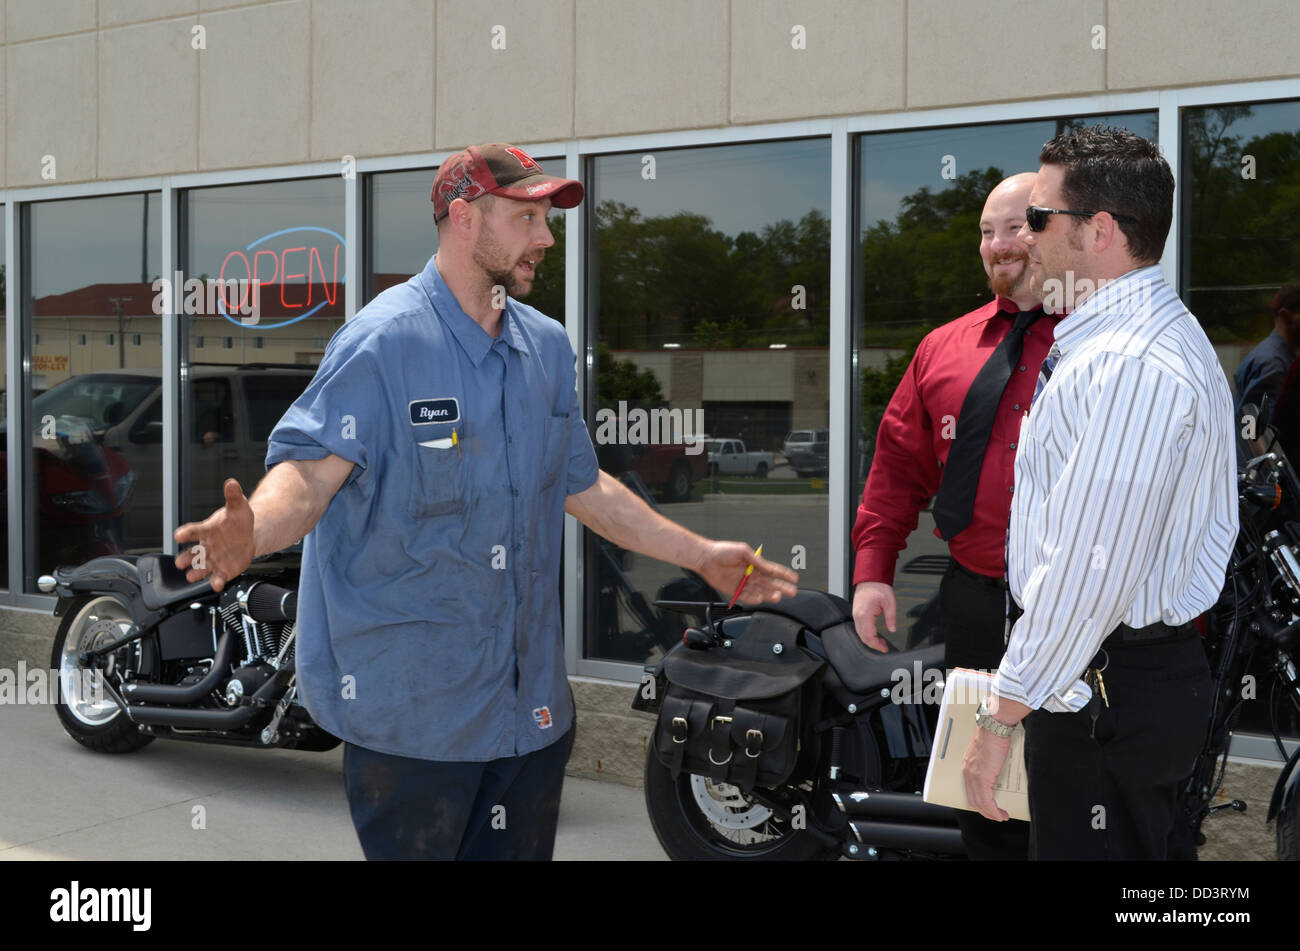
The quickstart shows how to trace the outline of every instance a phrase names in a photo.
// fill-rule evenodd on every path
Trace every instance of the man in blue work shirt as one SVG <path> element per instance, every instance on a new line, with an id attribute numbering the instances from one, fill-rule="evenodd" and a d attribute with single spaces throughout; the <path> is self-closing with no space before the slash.
<path id="1" fill-rule="evenodd" d="M 1274 313 L 1274 330 L 1244 358 L 1234 375 L 1237 411 L 1246 403 L 1254 404 L 1259 409 L 1266 394 L 1276 403 L 1283 380 L 1300 350 L 1300 281 L 1282 286 L 1272 298 L 1270 306 Z"/>
<path id="2" fill-rule="evenodd" d="M 795 572 L 756 556 L 746 544 L 707 540 L 661 517 L 599 469 L 577 400 L 573 350 L 562 326 L 515 299 L 526 294 L 552 237 L 545 221 L 549 207 L 572 208 L 583 199 L 582 183 L 549 176 L 520 148 L 491 144 L 468 148 L 441 165 L 431 192 L 440 248 L 420 274 L 380 295 L 336 332 L 311 383 L 270 434 L 266 476 L 248 501 L 233 478 L 225 483 L 226 505 L 206 520 L 179 528 L 177 566 L 220 589 L 260 554 L 278 551 L 305 536 L 298 612 L 297 685 L 304 703 L 319 725 L 345 740 L 344 773 L 352 817 L 367 858 L 551 858 L 564 768 L 572 744 L 574 713 L 564 662 L 557 578 L 565 510 L 616 544 L 695 570 L 719 591 L 733 590 L 753 563 L 746 600 L 775 600 L 794 593 Z"/>

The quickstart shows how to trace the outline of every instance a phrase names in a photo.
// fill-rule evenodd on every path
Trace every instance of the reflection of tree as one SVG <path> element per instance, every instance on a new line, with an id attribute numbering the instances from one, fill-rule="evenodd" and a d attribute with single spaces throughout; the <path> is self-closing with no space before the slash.
<path id="1" fill-rule="evenodd" d="M 988 192 L 1005 177 L 1000 169 L 991 167 L 957 177 L 948 188 L 935 192 L 924 186 L 903 199 L 895 221 L 877 220 L 862 234 L 864 345 L 895 345 L 906 340 L 919 341 L 918 326 L 932 327 L 949 320 L 989 300 L 988 280 L 978 262 L 979 220 Z"/>
<path id="2" fill-rule="evenodd" d="M 597 391 L 601 406 L 616 407 L 619 401 L 627 401 L 629 406 L 653 406 L 663 401 L 662 390 L 652 369 L 639 369 L 632 360 L 616 360 L 607 344 L 602 341 L 598 344 L 596 365 L 597 375 Z"/>
<path id="3" fill-rule="evenodd" d="M 902 353 L 887 357 L 882 368 L 864 365 L 860 374 L 860 428 L 869 460 L 881 417 L 923 336 L 931 329 L 979 306 L 990 298 L 986 275 L 978 262 L 979 221 L 988 192 L 1004 178 L 1002 170 L 990 167 L 962 175 L 940 192 L 924 186 L 902 199 L 895 221 L 878 220 L 865 230 L 861 240 L 863 267 L 862 346 L 898 348 Z"/>
<path id="4" fill-rule="evenodd" d="M 548 217 L 548 224 L 556 243 L 547 250 L 542 264 L 538 267 L 532 290 L 526 299 L 526 303 L 559 322 L 563 323 L 565 315 L 565 215 L 557 214 Z"/>
<path id="5" fill-rule="evenodd" d="M 667 341 L 702 348 L 761 346 L 778 341 L 796 345 L 825 345 L 828 341 L 829 289 L 829 219 L 814 209 L 797 222 L 782 220 L 765 226 L 759 233 L 742 232 L 733 238 L 712 227 L 708 217 L 688 212 L 645 218 L 637 208 L 614 201 L 604 201 L 596 208 L 600 336 L 614 348 L 654 348 Z"/>
<path id="6" fill-rule="evenodd" d="M 1184 150 L 1190 186 L 1185 197 L 1190 305 L 1213 341 L 1258 340 L 1272 329 L 1267 303 L 1277 285 L 1300 278 L 1300 131 L 1275 131 L 1242 142 L 1242 136 L 1229 134 L 1234 123 L 1253 114 L 1250 106 L 1226 106 L 1185 111 Z M 1246 157 L 1253 159 L 1253 178 L 1242 177 L 1251 171 Z"/>

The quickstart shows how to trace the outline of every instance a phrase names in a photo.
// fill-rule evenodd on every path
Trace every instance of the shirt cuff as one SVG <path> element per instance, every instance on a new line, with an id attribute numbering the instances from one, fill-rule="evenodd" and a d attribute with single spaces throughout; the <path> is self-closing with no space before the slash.
<path id="1" fill-rule="evenodd" d="M 1000 666 L 993 679 L 992 692 L 1000 698 L 1012 700 L 1033 708 L 1055 713 L 1069 713 L 1081 711 L 1092 697 L 1092 690 L 1080 679 L 1071 684 L 1061 693 L 1050 694 L 1037 704 L 1031 700 L 1014 674 Z"/>
<path id="2" fill-rule="evenodd" d="M 898 553 L 882 549 L 864 548 L 856 553 L 853 585 L 865 582 L 873 582 L 893 586 Z"/>

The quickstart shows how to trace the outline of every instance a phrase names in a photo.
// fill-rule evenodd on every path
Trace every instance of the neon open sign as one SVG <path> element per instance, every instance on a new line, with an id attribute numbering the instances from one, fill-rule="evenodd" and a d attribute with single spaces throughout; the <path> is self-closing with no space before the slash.
<path id="1" fill-rule="evenodd" d="M 256 287 L 264 302 L 268 293 L 278 293 L 281 306 L 290 311 L 302 308 L 302 313 L 278 323 L 261 325 L 263 329 L 273 329 L 296 323 L 338 302 L 340 289 L 346 278 L 340 275 L 340 258 L 346 247 L 345 238 L 330 229 L 313 226 L 302 226 L 280 230 L 256 239 L 243 249 L 230 252 L 223 261 L 220 271 L 222 314 L 228 321 L 242 327 L 244 323 L 227 311 L 247 312 L 249 295 Z M 293 240 L 296 244 L 276 250 L 263 246 L 274 239 L 302 233 L 304 237 L 281 242 L 287 245 Z M 313 296 L 319 288 L 322 298 L 314 302 Z M 327 235 L 332 241 L 322 240 Z"/>

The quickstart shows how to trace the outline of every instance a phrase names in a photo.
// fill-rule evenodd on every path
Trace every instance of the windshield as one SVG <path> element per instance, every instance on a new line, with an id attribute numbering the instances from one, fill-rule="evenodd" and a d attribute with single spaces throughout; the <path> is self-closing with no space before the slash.
<path id="1" fill-rule="evenodd" d="M 129 375 L 107 374 L 87 374 L 58 384 L 32 400 L 32 416 L 36 419 L 49 415 L 54 417 L 71 416 L 86 420 L 93 430 L 100 431 L 108 428 L 132 413 L 160 385 L 157 379 Z"/>

